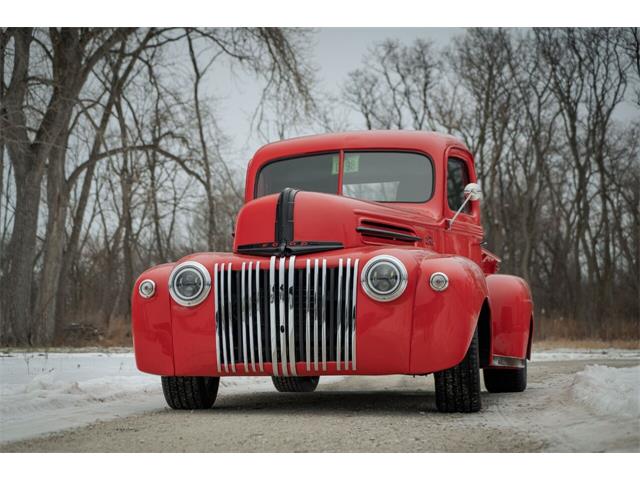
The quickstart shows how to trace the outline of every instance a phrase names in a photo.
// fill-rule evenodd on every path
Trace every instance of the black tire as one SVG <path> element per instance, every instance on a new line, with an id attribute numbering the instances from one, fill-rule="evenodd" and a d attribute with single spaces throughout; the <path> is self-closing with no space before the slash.
<path id="1" fill-rule="evenodd" d="M 220 381 L 219 377 L 194 377 L 162 376 L 162 386 L 165 399 L 167 403 L 172 409 L 183 410 L 207 409 L 212 407 L 216 398 Z"/>
<path id="2" fill-rule="evenodd" d="M 480 387 L 478 333 L 476 329 L 467 353 L 461 363 L 449 369 L 435 373 L 436 397 L 436 407 L 441 412 L 458 412 L 467 413 L 480 411 L 481 406 Z"/>
<path id="3" fill-rule="evenodd" d="M 297 377 L 278 377 L 272 376 L 272 381 L 277 391 L 285 393 L 309 393 L 315 391 L 319 382 L 319 376 Z"/>
<path id="4" fill-rule="evenodd" d="M 525 359 L 525 365 L 523 368 L 509 369 L 497 369 L 485 368 L 483 372 L 484 381 L 486 389 L 491 393 L 514 392 L 523 392 L 527 386 L 527 363 Z"/>

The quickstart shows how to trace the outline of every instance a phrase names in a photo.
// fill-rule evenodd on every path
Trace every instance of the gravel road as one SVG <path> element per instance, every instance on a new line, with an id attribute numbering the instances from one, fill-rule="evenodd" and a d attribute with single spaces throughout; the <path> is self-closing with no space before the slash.
<path id="1" fill-rule="evenodd" d="M 458 452 L 515 451 L 640 451 L 640 419 L 597 415 L 571 397 L 571 386 L 575 373 L 594 363 L 615 367 L 637 366 L 638 360 L 607 360 L 595 362 L 591 360 L 535 361 L 530 364 L 528 390 L 519 394 L 482 394 L 483 410 L 477 414 L 439 414 L 435 408 L 433 377 L 352 377 L 332 383 L 321 384 L 313 394 L 284 394 L 273 391 L 250 394 L 230 394 L 221 389 L 215 408 L 208 411 L 181 412 L 164 409 L 120 419 L 100 422 L 34 439 L 1 445 L 0 450 L 7 452 L 191 452 L 426 452 L 441 451 Z"/>

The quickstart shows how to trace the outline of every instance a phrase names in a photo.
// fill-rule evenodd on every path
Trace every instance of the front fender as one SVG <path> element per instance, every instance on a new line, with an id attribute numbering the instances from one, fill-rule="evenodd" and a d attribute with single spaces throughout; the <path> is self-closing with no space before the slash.
<path id="1" fill-rule="evenodd" d="M 171 302 L 168 286 L 168 278 L 175 264 L 163 264 L 150 269 L 142 273 L 135 283 L 132 296 L 132 333 L 136 363 L 139 370 L 148 373 L 163 375 L 174 375 L 174 356 L 172 328 L 172 321 L 170 311 Z M 154 281 L 156 288 L 156 292 L 151 298 L 145 299 L 138 294 L 138 289 L 141 282 L 147 279 Z"/>
<path id="2" fill-rule="evenodd" d="M 484 274 L 478 265 L 465 257 L 451 256 L 433 258 L 426 258 L 421 262 L 419 280 L 416 286 L 410 353 L 410 372 L 416 374 L 429 373 L 446 369 L 456 365 L 461 362 L 467 351 L 474 333 L 483 303 L 489 294 Z M 449 287 L 444 292 L 436 292 L 429 285 L 430 276 L 435 272 L 444 272 L 449 279 Z"/>

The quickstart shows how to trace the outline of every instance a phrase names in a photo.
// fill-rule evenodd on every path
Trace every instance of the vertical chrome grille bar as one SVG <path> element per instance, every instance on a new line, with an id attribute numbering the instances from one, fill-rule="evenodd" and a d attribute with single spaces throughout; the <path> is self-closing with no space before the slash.
<path id="1" fill-rule="evenodd" d="M 350 320 L 349 313 L 350 315 L 349 300 L 350 272 L 351 270 L 351 259 L 349 258 L 346 263 L 345 291 L 345 295 L 344 316 L 345 320 L 344 341 L 344 355 L 345 369 L 349 369 L 349 342 Z"/>
<path id="2" fill-rule="evenodd" d="M 222 341 L 223 359 L 225 372 L 229 371 L 227 351 L 226 331 L 227 331 L 226 309 L 225 286 L 225 273 L 224 264 L 220 264 L 220 297 L 222 332 Z"/>
<path id="3" fill-rule="evenodd" d="M 260 281 L 261 277 L 260 262 L 259 260 L 256 265 L 256 301 L 257 309 L 256 307 L 257 330 L 258 356 L 259 367 L 261 372 L 265 371 L 264 370 L 263 363 L 262 340 L 261 310 L 261 306 Z"/>
<path id="4" fill-rule="evenodd" d="M 286 296 L 285 281 L 285 258 L 281 257 L 279 264 L 279 289 L 278 287 L 279 295 L 278 294 L 279 302 L 279 317 L 281 364 L 283 375 L 288 377 L 287 356 L 286 327 L 285 324 L 285 300 Z"/>
<path id="5" fill-rule="evenodd" d="M 250 367 L 252 371 L 256 371 L 255 359 L 254 350 L 254 342 L 253 327 L 255 323 L 254 321 L 253 308 L 252 282 L 253 270 L 253 262 L 249 262 L 248 273 L 248 285 L 247 289 L 248 295 L 248 319 L 249 341 L 250 363 Z"/>
<path id="6" fill-rule="evenodd" d="M 319 348 L 318 323 L 318 259 L 314 259 L 314 285 L 313 289 L 314 301 L 314 369 L 318 371 L 319 360 L 319 356 L 318 352 Z"/>
<path id="7" fill-rule="evenodd" d="M 310 261 L 308 258 L 306 261 L 306 304 L 305 308 L 306 318 L 305 322 L 306 344 L 306 365 L 307 371 L 310 370 L 310 351 L 311 347 L 310 330 L 310 299 L 311 295 L 310 284 Z"/>
<path id="8" fill-rule="evenodd" d="M 244 371 L 247 372 L 248 370 L 247 343 L 247 327 L 246 290 L 246 282 L 245 277 L 246 269 L 246 262 L 243 261 L 241 269 L 241 289 L 239 301 L 240 305 L 240 310 L 242 329 L 242 351 L 244 367 Z"/>
<path id="9" fill-rule="evenodd" d="M 222 359 L 224 363 L 224 371 L 227 372 L 229 371 L 229 364 L 227 361 L 227 322 L 226 301 L 224 279 L 224 262 L 220 266 L 220 321 L 222 324 Z"/>
<path id="10" fill-rule="evenodd" d="M 227 272 L 227 289 L 228 311 L 228 324 L 229 330 L 230 348 L 231 368 L 234 373 L 236 372 L 234 349 L 233 328 L 232 324 L 233 320 L 233 316 L 232 311 L 233 307 L 231 295 L 232 285 L 232 265 L 229 261 Z"/>
<path id="11" fill-rule="evenodd" d="M 270 323 L 271 345 L 271 357 L 272 361 L 273 375 L 278 376 L 277 355 L 276 327 L 275 320 L 276 315 L 275 308 L 275 256 L 270 257 L 269 284 L 269 292 L 270 314 Z"/>
<path id="12" fill-rule="evenodd" d="M 326 266 L 326 259 L 322 259 L 322 285 L 321 290 L 322 294 L 321 297 L 322 301 L 321 306 L 321 319 L 322 343 L 321 347 L 322 355 L 322 369 L 326 372 L 327 366 L 327 350 L 326 346 L 327 340 L 326 312 L 326 285 L 327 281 L 326 274 L 327 273 Z"/>
<path id="13" fill-rule="evenodd" d="M 295 278 L 294 279 L 295 272 L 295 256 L 291 256 L 289 261 L 288 280 L 288 311 L 287 318 L 289 338 L 289 351 L 290 369 L 293 376 L 297 375 L 296 367 L 295 346 L 294 314 Z"/>
<path id="14" fill-rule="evenodd" d="M 339 260 L 338 274 L 337 295 L 337 305 L 336 309 L 337 311 L 336 356 L 336 367 L 338 371 L 341 369 L 340 363 L 341 361 L 341 343 L 342 321 L 342 311 L 341 307 L 342 295 L 342 280 L 343 260 L 341 257 Z"/>
<path id="15" fill-rule="evenodd" d="M 351 356 L 352 369 L 355 370 L 356 368 L 356 303 L 358 287 L 358 273 L 359 259 L 356 259 L 354 265 L 352 297 L 351 329 Z"/>
<path id="16" fill-rule="evenodd" d="M 221 373 L 221 362 L 220 339 L 221 334 L 220 319 L 219 297 L 218 290 L 218 265 L 217 262 L 214 266 L 214 285 L 215 309 L 214 314 L 216 330 L 216 345 L 217 367 L 217 371 Z"/>

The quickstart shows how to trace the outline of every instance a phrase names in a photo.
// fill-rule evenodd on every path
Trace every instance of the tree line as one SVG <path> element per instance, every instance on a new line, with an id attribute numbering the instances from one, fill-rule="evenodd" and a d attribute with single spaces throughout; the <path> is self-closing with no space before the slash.
<path id="1" fill-rule="evenodd" d="M 640 190 L 639 132 L 640 126 L 640 35 L 637 29 L 469 29 L 441 50 L 423 39 L 407 45 L 392 39 L 372 46 L 360 65 L 347 76 L 337 94 L 319 91 L 309 50 L 314 31 L 276 28 L 187 29 L 5 28 L 0 31 L 0 345 L 46 345 L 67 340 L 77 328 L 88 326 L 105 334 L 127 325 L 131 290 L 136 275 L 153 264 L 172 261 L 193 250 L 229 250 L 235 216 L 242 203 L 244 169 L 228 161 L 231 133 L 220 127 L 219 101 L 210 94 L 213 70 L 230 69 L 255 77 L 263 88 L 251 125 L 259 138 L 269 141 L 301 133 L 349 129 L 413 129 L 442 131 L 460 137 L 474 153 L 483 194 L 483 217 L 488 248 L 503 258 L 502 271 L 525 276 L 534 290 L 539 334 L 606 338 L 639 335 Z"/>
<path id="2" fill-rule="evenodd" d="M 392 40 L 373 47 L 361 66 L 351 73 L 345 88 L 346 101 L 359 112 L 367 128 L 406 128 L 444 131 L 463 139 L 475 156 L 476 168 L 484 195 L 482 210 L 488 247 L 502 257 L 502 271 L 523 276 L 533 288 L 539 334 L 639 338 L 640 274 L 640 161 L 639 157 L 640 119 L 640 54 L 639 29 L 544 29 L 524 30 L 470 29 L 443 51 L 437 53 L 431 43 L 419 40 L 408 46 Z"/>

